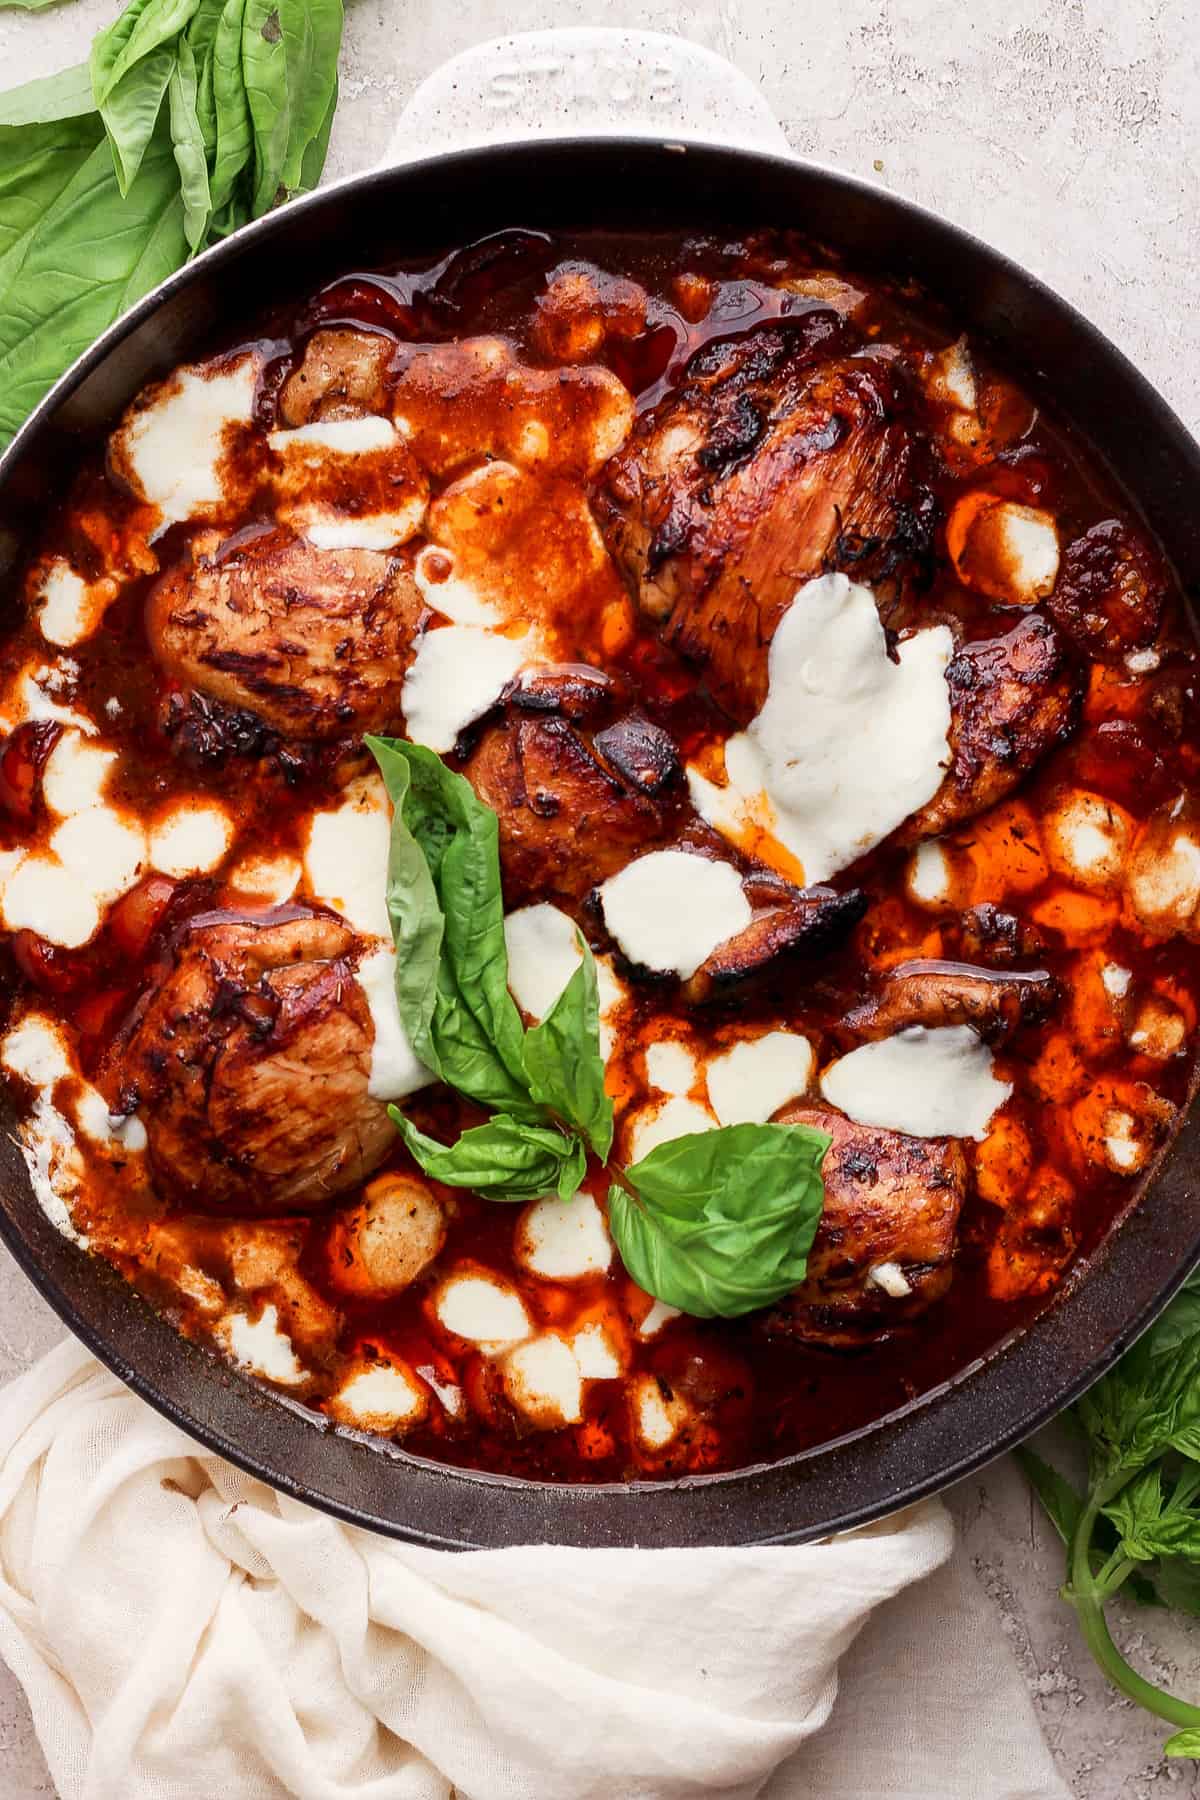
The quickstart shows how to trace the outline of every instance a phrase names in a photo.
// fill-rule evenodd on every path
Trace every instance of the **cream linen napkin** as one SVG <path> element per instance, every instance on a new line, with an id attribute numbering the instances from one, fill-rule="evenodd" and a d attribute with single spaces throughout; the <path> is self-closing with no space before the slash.
<path id="1" fill-rule="evenodd" d="M 206 1452 L 138 1400 L 74 1342 L 64 1343 L 0 1396 L 0 1651 L 23 1685 L 62 1800 L 451 1800 L 688 1800 L 701 1796 L 773 1800 L 938 1800 L 1065 1800 L 1007 1647 L 971 1586 L 948 1568 L 952 1526 L 934 1501 L 868 1529 L 804 1548 L 665 1551 L 580 1551 L 542 1547 L 462 1554 L 408 1547 L 338 1523 L 277 1494 Z M 854 1643 L 875 1607 L 920 1581 L 910 1597 L 881 1611 Z M 834 1708 L 840 1657 L 847 1690 Z"/>

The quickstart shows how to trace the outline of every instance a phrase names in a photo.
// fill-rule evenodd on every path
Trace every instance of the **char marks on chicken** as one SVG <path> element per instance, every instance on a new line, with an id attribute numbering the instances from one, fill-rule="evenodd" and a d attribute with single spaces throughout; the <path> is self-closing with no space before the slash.
<path id="1" fill-rule="evenodd" d="M 679 653 L 702 668 L 712 696 L 743 725 L 760 710 L 767 691 L 767 649 L 781 618 L 804 580 L 829 570 L 845 570 L 885 588 L 905 585 L 926 571 L 936 507 L 924 479 L 924 452 L 904 371 L 879 357 L 850 355 L 851 331 L 837 314 L 818 308 L 707 346 L 690 359 L 679 385 L 637 425 L 598 483 L 595 508 L 608 541 L 644 612 Z"/>
<path id="2" fill-rule="evenodd" d="M 968 1166 L 962 1146 L 954 1139 L 917 1139 L 897 1132 L 856 1124 L 832 1109 L 799 1102 L 777 1114 L 778 1123 L 803 1125 L 828 1134 L 832 1141 L 822 1163 L 825 1198 L 821 1222 L 809 1256 L 806 1281 L 768 1316 L 768 1331 L 822 1344 L 852 1346 L 919 1314 L 944 1295 L 952 1278 L 959 1215 L 967 1192 Z"/>

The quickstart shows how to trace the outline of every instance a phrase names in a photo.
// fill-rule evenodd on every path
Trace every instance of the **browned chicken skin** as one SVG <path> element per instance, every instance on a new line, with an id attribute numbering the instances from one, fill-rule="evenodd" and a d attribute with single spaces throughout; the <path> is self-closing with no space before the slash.
<path id="1" fill-rule="evenodd" d="M 683 656 L 704 666 L 712 695 L 743 725 L 760 710 L 767 692 L 767 650 L 780 620 L 802 581 L 831 569 L 852 571 L 865 580 L 885 583 L 915 573 L 927 556 L 934 502 L 920 480 L 921 444 L 909 420 L 909 398 L 900 372 L 881 358 L 837 356 L 848 330 L 835 313 L 819 309 L 706 347 L 692 357 L 679 387 L 642 419 L 605 471 L 596 496 L 596 514 L 645 614 L 661 621 L 664 636 Z"/>
<path id="2" fill-rule="evenodd" d="M 257 1213 L 310 1210 L 359 1184 L 383 1160 L 396 1138 L 385 1107 L 367 1093 L 374 1031 L 366 1000 L 353 975 L 357 939 L 344 922 L 328 914 L 283 906 L 255 915 L 209 914 L 193 919 L 176 940 L 169 961 L 107 1056 L 100 1083 L 117 1112 L 142 1111 L 155 1177 L 164 1193 L 210 1206 Z"/>
<path id="3" fill-rule="evenodd" d="M 1052 622 L 1037 612 L 1026 612 L 1005 635 L 963 643 L 945 671 L 951 694 L 950 745 L 953 759 L 948 774 L 932 800 L 909 819 L 899 833 L 899 842 L 911 842 L 940 833 L 987 810 L 1018 785 L 1043 756 L 1069 736 L 1077 721 L 1081 698 L 1081 678 Z"/>
<path id="4" fill-rule="evenodd" d="M 851 1044 L 884 1037 L 914 1025 L 932 1028 L 970 1024 L 986 1039 L 1004 1038 L 1024 1023 L 1044 1019 L 1057 995 L 1057 983 L 1042 969 L 1026 973 L 979 968 L 971 965 L 931 960 L 917 960 L 899 965 L 888 974 L 878 992 L 845 1016 L 838 1031 Z"/>
<path id="5" fill-rule="evenodd" d="M 287 737 L 317 739 L 383 728 L 400 718 L 400 689 L 424 605 L 408 571 L 386 554 L 361 549 L 319 550 L 282 532 L 266 532 L 223 544 L 211 533 L 196 541 L 153 587 L 147 603 L 147 633 L 153 653 L 166 672 L 183 684 L 233 707 L 248 709 Z"/>
<path id="6" fill-rule="evenodd" d="M 396 346 L 390 337 L 345 327 L 330 327 L 316 331 L 307 343 L 301 362 L 283 385 L 277 406 L 281 424 L 295 428 L 316 421 L 350 418 L 387 413 L 386 373 Z"/>
<path id="7" fill-rule="evenodd" d="M 912 1318 L 944 1295 L 951 1281 L 958 1217 L 966 1194 L 968 1174 L 965 1154 L 956 1139 L 917 1139 L 893 1131 L 858 1125 L 831 1109 L 800 1102 L 776 1114 L 777 1123 L 806 1125 L 829 1134 L 832 1142 L 821 1167 L 825 1186 L 824 1211 L 809 1258 L 806 1281 L 769 1316 L 766 1329 L 809 1341 L 851 1346 Z M 893 1264 L 910 1292 L 891 1294 L 870 1272 Z"/>

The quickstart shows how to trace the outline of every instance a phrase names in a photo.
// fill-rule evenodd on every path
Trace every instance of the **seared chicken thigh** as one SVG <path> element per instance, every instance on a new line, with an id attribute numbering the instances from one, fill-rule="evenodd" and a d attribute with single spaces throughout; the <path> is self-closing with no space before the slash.
<path id="1" fill-rule="evenodd" d="M 960 963 L 920 960 L 897 965 L 886 977 L 879 991 L 845 1016 L 838 1033 L 851 1043 L 881 1038 L 915 1025 L 931 1028 L 970 1025 L 985 1039 L 1004 1038 L 1024 1022 L 1044 1019 L 1058 994 L 1057 984 L 1046 971 L 1016 972 L 991 970 Z"/>
<path id="2" fill-rule="evenodd" d="M 1027 612 L 1004 635 L 964 643 L 945 671 L 951 694 L 950 769 L 933 799 L 905 822 L 899 841 L 910 842 L 940 833 L 989 809 L 1024 778 L 1042 757 L 1071 734 L 1079 715 L 1082 680 L 1053 624 L 1038 612 Z"/>
<path id="3" fill-rule="evenodd" d="M 832 312 L 818 310 L 704 347 L 691 360 L 677 389 L 642 419 L 604 472 L 596 496 L 596 514 L 645 614 L 660 622 L 663 635 L 683 656 L 703 666 L 711 693 L 740 724 L 759 712 L 767 693 L 767 650 L 779 622 L 803 581 L 833 568 L 879 583 L 902 581 L 919 570 L 928 552 L 935 505 L 921 478 L 922 446 L 911 423 L 908 393 L 901 373 L 882 358 L 835 356 L 847 329 Z"/>
<path id="4" fill-rule="evenodd" d="M 383 728 L 398 721 L 403 678 L 424 605 L 409 572 L 384 553 L 362 549 L 320 550 L 285 533 L 269 531 L 223 543 L 212 533 L 192 542 L 181 560 L 158 580 L 147 601 L 147 631 L 152 651 L 163 669 L 176 680 L 230 706 L 252 711 L 286 737 L 331 738 Z"/>
<path id="5" fill-rule="evenodd" d="M 356 1185 L 381 1163 L 396 1137 L 385 1106 L 367 1093 L 374 1031 L 366 999 L 353 974 L 357 939 L 342 921 L 330 915 L 288 906 L 255 915 L 209 914 L 192 920 L 175 942 L 169 961 L 108 1054 L 100 1082 L 115 1112 L 140 1111 L 147 1129 L 152 1165 L 165 1193 L 204 1205 L 261 1213 L 311 1209 Z"/>
<path id="6" fill-rule="evenodd" d="M 298 427 L 315 422 L 384 414 L 387 410 L 386 373 L 397 344 L 388 336 L 346 327 L 332 327 L 319 330 L 309 339 L 300 363 L 284 384 L 279 396 L 278 411 L 282 425 Z"/>
<path id="7" fill-rule="evenodd" d="M 769 1316 L 768 1329 L 815 1342 L 852 1345 L 919 1313 L 945 1293 L 951 1281 L 958 1218 L 967 1190 L 967 1161 L 957 1140 L 913 1138 L 894 1131 L 858 1125 L 831 1109 L 800 1102 L 777 1114 L 777 1123 L 806 1125 L 830 1135 L 832 1141 L 821 1168 L 826 1192 L 822 1218 L 809 1256 L 806 1281 Z"/>

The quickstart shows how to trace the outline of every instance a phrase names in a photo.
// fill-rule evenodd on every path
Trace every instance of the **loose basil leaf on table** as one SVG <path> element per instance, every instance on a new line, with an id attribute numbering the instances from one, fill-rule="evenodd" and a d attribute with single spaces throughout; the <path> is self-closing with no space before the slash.
<path id="1" fill-rule="evenodd" d="M 658 1146 L 626 1172 L 635 1195 L 617 1182 L 609 1190 L 609 1225 L 625 1266 L 640 1286 L 666 1303 L 697 1317 L 738 1316 L 778 1301 L 802 1281 L 823 1205 L 822 1160 L 831 1140 L 828 1135 L 803 1126 L 743 1124 L 677 1138 Z"/>
<path id="2" fill-rule="evenodd" d="M 469 1189 L 486 1199 L 505 1201 L 529 1201 L 557 1192 L 565 1199 L 575 1192 L 586 1170 L 586 1156 L 580 1143 L 552 1127 L 538 1126 L 498 1112 L 483 1124 L 464 1131 L 453 1145 L 445 1145 L 419 1130 L 397 1107 L 389 1107 L 389 1113 L 408 1148 L 424 1172 L 447 1185 Z"/>
<path id="3" fill-rule="evenodd" d="M 525 1035 L 524 1059 L 532 1096 L 584 1136 L 596 1156 L 605 1163 L 612 1148 L 614 1125 L 612 1098 L 605 1091 L 605 1065 L 599 1049 L 599 1005 L 595 962 L 590 947 L 581 941 L 582 961 L 544 1020 Z"/>

